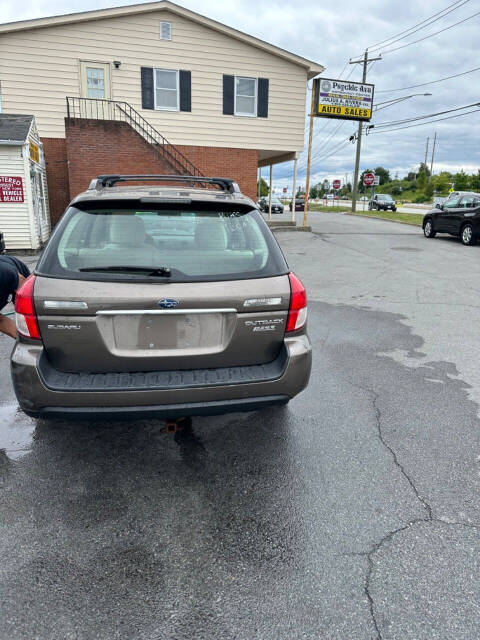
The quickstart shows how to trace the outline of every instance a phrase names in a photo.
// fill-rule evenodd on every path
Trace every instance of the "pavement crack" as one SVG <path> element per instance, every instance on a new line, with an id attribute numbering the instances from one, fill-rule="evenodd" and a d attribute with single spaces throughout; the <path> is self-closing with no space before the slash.
<path id="1" fill-rule="evenodd" d="M 374 408 L 376 419 L 376 424 L 378 437 L 383 446 L 388 450 L 393 460 L 395 465 L 399 470 L 408 483 L 415 495 L 417 499 L 425 509 L 427 517 L 423 520 L 429 521 L 433 520 L 432 508 L 428 502 L 420 494 L 415 484 L 403 465 L 401 464 L 395 451 L 388 443 L 385 439 L 382 430 L 382 416 L 381 411 L 378 405 L 379 394 L 371 389 L 366 389 L 373 397 L 372 403 Z"/>
<path id="2" fill-rule="evenodd" d="M 379 394 L 373 389 L 367 388 L 351 383 L 356 387 L 371 395 L 375 418 L 377 435 L 382 445 L 389 453 L 395 465 L 410 487 L 416 498 L 425 510 L 425 517 L 413 519 L 406 524 L 394 530 L 389 532 L 378 542 L 373 544 L 369 551 L 359 554 L 366 557 L 367 561 L 367 568 L 364 586 L 364 592 L 368 602 L 370 614 L 374 627 L 376 635 L 376 640 L 383 640 L 383 638 L 376 615 L 374 598 L 371 592 L 371 583 L 374 566 L 374 562 L 373 557 L 382 547 L 386 543 L 390 541 L 399 533 L 407 530 L 413 525 L 420 523 L 427 523 L 435 520 L 433 515 L 432 508 L 425 498 L 421 496 L 414 482 L 400 461 L 393 447 L 388 444 L 383 433 L 382 426 L 382 413 L 378 404 Z"/>

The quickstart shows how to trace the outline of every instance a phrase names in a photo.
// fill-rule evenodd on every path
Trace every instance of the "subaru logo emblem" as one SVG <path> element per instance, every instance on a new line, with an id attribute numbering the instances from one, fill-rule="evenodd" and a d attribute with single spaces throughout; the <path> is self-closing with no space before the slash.
<path id="1" fill-rule="evenodd" d="M 175 308 L 179 305 L 179 301 L 175 299 L 171 298 L 162 298 L 162 299 L 158 301 L 157 305 L 162 308 L 169 309 Z"/>

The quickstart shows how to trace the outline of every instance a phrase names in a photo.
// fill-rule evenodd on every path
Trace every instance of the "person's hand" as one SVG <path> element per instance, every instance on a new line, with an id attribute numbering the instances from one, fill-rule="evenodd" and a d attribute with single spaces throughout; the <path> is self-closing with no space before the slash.
<path id="1" fill-rule="evenodd" d="M 17 338 L 17 331 L 15 322 L 10 318 L 4 315 L 0 314 L 0 333 L 3 333 L 15 339 Z"/>

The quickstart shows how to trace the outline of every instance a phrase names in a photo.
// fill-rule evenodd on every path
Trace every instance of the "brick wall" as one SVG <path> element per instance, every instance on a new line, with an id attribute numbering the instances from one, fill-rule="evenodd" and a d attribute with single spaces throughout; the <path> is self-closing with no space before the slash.
<path id="1" fill-rule="evenodd" d="M 257 177 L 258 155 L 257 150 L 251 149 L 243 149 L 216 147 L 184 146 L 179 145 L 177 147 L 204 175 L 214 177 L 223 177 L 235 179 L 238 183 L 242 192 L 249 197 L 256 201 L 257 195 Z"/>
<path id="2" fill-rule="evenodd" d="M 138 134 L 127 123 L 82 119 L 66 119 L 66 148 L 67 154 L 70 198 L 87 188 L 90 180 L 98 175 L 107 173 L 140 174 L 162 173 L 166 174 L 175 173 L 174 169 Z M 205 175 L 210 176 L 230 177 L 236 180 L 244 193 L 255 199 L 256 195 L 257 165 L 258 150 L 189 146 L 180 146 L 176 147 Z"/>
<path id="3" fill-rule="evenodd" d="M 62 138 L 42 138 L 43 148 L 45 156 L 49 205 L 52 226 L 55 224 L 63 213 L 70 200 L 70 196 L 66 146 L 66 140 Z"/>

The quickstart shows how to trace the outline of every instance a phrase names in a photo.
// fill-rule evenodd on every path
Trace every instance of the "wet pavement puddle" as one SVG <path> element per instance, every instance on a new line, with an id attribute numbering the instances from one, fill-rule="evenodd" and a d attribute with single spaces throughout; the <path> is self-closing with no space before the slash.
<path id="1" fill-rule="evenodd" d="M 0 404 L 0 451 L 4 451 L 8 458 L 12 460 L 16 460 L 27 454 L 30 451 L 36 424 L 35 420 L 25 415 L 20 409 L 16 403 L 10 404 Z"/>

